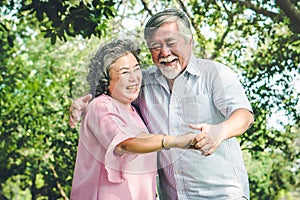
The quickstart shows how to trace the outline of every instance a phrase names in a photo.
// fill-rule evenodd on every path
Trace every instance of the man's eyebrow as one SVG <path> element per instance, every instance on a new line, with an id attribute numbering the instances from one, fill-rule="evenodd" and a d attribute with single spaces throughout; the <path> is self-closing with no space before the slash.
<path id="1" fill-rule="evenodd" d="M 178 39 L 175 37 L 168 37 L 163 40 L 166 42 L 176 40 Z M 159 44 L 161 43 L 158 41 L 150 41 L 148 44 L 150 45 Z"/>
<path id="2" fill-rule="evenodd" d="M 152 41 L 148 43 L 150 44 L 148 45 L 155 45 L 160 43 L 156 41 Z"/>

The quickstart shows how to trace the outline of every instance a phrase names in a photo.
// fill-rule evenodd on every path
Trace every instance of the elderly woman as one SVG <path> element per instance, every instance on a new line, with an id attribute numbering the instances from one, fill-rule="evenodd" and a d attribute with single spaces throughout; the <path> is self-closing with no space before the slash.
<path id="1" fill-rule="evenodd" d="M 139 115 L 131 103 L 138 97 L 141 85 L 142 77 L 140 62 L 138 57 L 139 49 L 131 40 L 115 40 L 101 46 L 92 60 L 87 78 L 94 98 L 86 108 L 80 129 L 80 136 L 72 186 L 71 199 L 104 200 L 113 200 L 117 199 L 128 200 L 142 199 L 145 200 L 154 200 L 156 197 L 156 155 L 155 151 L 171 148 L 191 148 L 190 144 L 195 135 L 194 133 L 189 133 L 179 136 L 167 136 L 163 134 L 149 134 L 147 129 Z"/>

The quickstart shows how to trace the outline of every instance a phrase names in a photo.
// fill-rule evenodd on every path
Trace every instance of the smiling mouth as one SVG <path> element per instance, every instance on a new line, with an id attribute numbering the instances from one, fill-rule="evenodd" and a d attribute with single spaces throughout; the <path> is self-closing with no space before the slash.
<path id="1" fill-rule="evenodd" d="M 138 89 L 138 85 L 131 85 L 133 86 L 129 86 L 126 88 L 131 90 L 134 89 Z"/>
<path id="2" fill-rule="evenodd" d="M 159 63 L 163 65 L 167 65 L 176 61 L 177 60 L 179 59 L 176 57 L 168 57 L 166 58 L 161 58 L 159 61 Z"/>

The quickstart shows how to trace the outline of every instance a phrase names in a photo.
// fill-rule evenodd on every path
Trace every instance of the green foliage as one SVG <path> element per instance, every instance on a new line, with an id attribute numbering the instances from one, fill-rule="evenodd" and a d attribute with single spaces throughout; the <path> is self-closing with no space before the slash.
<path id="1" fill-rule="evenodd" d="M 0 199 L 22 199 L 22 191 L 28 191 L 27 196 L 30 195 L 34 199 L 38 198 L 55 199 L 60 199 L 69 197 L 77 146 L 78 135 L 76 130 L 71 130 L 68 125 L 68 112 L 70 103 L 71 91 L 76 83 L 80 81 L 75 79 L 79 70 L 75 71 L 75 67 L 80 67 L 81 58 L 77 56 L 80 52 L 79 45 L 82 46 L 82 40 L 77 41 L 77 47 L 74 39 L 72 43 L 57 43 L 54 47 L 49 41 L 42 38 L 40 32 L 31 28 L 34 27 L 24 21 L 19 27 L 17 31 L 8 33 L 19 39 L 12 49 L 7 43 L 4 43 L 1 55 L 1 107 L 0 136 L 0 151 L 1 155 L 0 160 L 1 182 L 0 191 L 6 191 L 5 194 L 0 192 Z M 16 185 L 11 183 L 18 183 L 20 190 L 14 191 Z M 34 34 L 23 35 L 25 30 Z M 92 44 L 86 41 L 90 48 L 85 51 L 92 49 Z M 1 39 L 7 37 L 4 33 Z"/>
<path id="2" fill-rule="evenodd" d="M 300 74 L 300 36 L 298 24 L 300 3 L 295 0 L 284 1 L 285 8 L 277 1 L 201 1 L 197 0 L 181 1 L 143 1 L 140 5 L 135 1 L 89 0 L 62 1 L 26 0 L 16 1 L 0 1 L 0 59 L 1 69 L 0 80 L 1 108 L 0 131 L 0 199 L 67 199 L 70 191 L 78 138 L 77 130 L 71 130 L 68 126 L 68 111 L 71 98 L 80 96 L 87 90 L 83 86 L 86 65 L 90 56 L 97 46 L 98 38 L 107 39 L 122 33 L 127 36 L 133 35 L 140 39 L 146 19 L 155 12 L 172 7 L 184 10 L 190 18 L 195 32 L 195 54 L 201 57 L 215 59 L 229 66 L 238 73 L 253 107 L 256 121 L 251 128 L 239 138 L 244 151 L 246 164 L 249 173 L 251 199 L 279 199 L 283 195 L 300 188 L 299 161 L 299 140 L 300 136 L 299 93 L 294 87 L 295 78 Z M 146 46 L 142 44 L 142 57 L 146 68 L 151 62 L 151 57 L 147 50 Z M 138 25 L 134 31 L 124 29 L 132 27 L 122 23 L 124 19 L 135 19 Z M 270 125 L 269 120 L 277 124 L 276 128 Z M 279 112 L 284 114 L 278 117 Z"/>
<path id="3" fill-rule="evenodd" d="M 268 151 L 258 151 L 251 153 L 244 154 L 247 167 L 250 177 L 249 175 L 250 184 L 252 189 L 250 190 L 252 199 L 257 200 L 263 199 L 268 200 L 279 199 L 283 194 L 287 194 L 291 191 L 296 191 L 299 186 L 299 182 L 300 178 L 299 169 L 299 153 L 300 147 L 295 143 L 289 143 L 289 149 L 296 149 L 298 153 L 289 152 L 288 155 L 284 154 L 285 150 L 273 149 L 273 151 L 270 147 Z M 292 131 L 299 139 L 299 132 Z M 296 197 L 291 197 L 292 200 Z"/>
<path id="4" fill-rule="evenodd" d="M 40 29 L 44 33 L 44 37 L 51 39 L 51 43 L 54 44 L 57 38 L 66 41 L 68 36 L 72 36 L 81 35 L 85 38 L 89 38 L 93 35 L 100 37 L 104 36 L 107 28 L 108 20 L 116 16 L 115 3 L 113 0 L 98 0 L 86 1 L 82 0 L 74 1 L 66 1 L 62 0 L 46 1 L 39 0 L 27 1 L 21 1 L 21 6 L 17 8 L 19 17 L 26 16 L 27 18 L 34 17 L 38 20 Z M 11 1 L 12 5 L 15 1 Z"/>

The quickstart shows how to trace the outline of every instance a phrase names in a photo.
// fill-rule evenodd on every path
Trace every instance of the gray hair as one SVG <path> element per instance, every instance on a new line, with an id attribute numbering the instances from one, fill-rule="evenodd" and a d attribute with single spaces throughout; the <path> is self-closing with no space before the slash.
<path id="1" fill-rule="evenodd" d="M 150 18 L 147 23 L 144 30 L 144 36 L 146 40 L 146 41 L 152 38 L 155 33 L 160 26 L 167 23 L 176 22 L 178 27 L 179 31 L 185 38 L 192 37 L 191 25 L 189 20 L 185 13 L 175 9 L 169 9 L 157 13 Z"/>
<path id="2" fill-rule="evenodd" d="M 131 40 L 127 39 L 116 39 L 111 42 L 102 44 L 97 51 L 95 55 L 91 60 L 89 67 L 89 71 L 86 79 L 90 86 L 90 93 L 95 97 L 99 96 L 102 94 L 109 94 L 108 88 L 110 79 L 110 69 L 112 64 L 119 58 L 124 55 L 128 53 L 132 53 L 140 64 L 140 60 L 138 57 L 140 50 L 137 43 L 135 43 Z"/>

